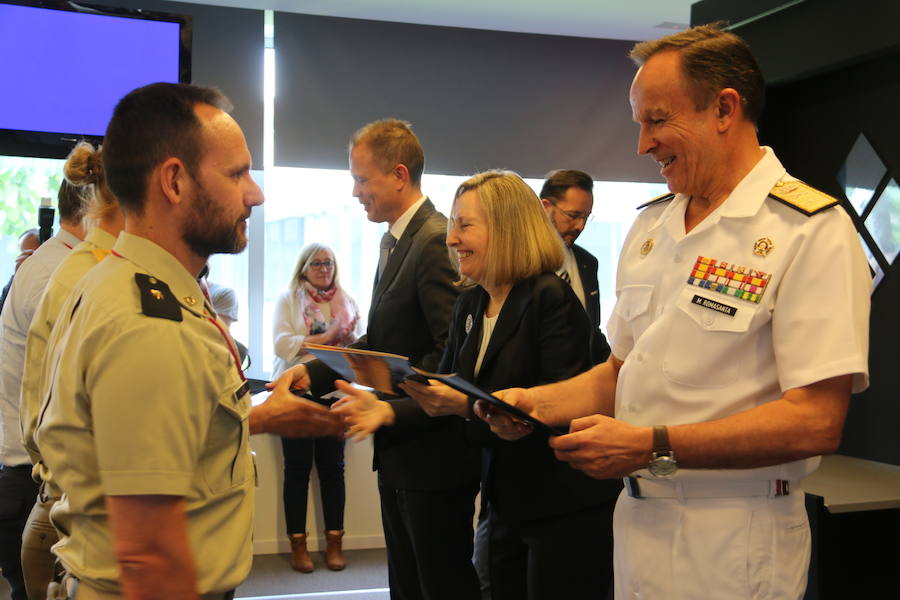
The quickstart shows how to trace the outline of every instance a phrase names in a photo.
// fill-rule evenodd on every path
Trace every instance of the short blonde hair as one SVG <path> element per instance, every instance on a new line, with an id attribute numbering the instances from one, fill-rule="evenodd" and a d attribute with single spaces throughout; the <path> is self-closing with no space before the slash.
<path id="1" fill-rule="evenodd" d="M 318 253 L 322 251 L 326 251 L 330 254 L 334 264 L 332 283 L 332 287 L 339 287 L 338 270 L 337 262 L 333 250 L 329 247 L 323 244 L 317 243 L 311 243 L 302 249 L 297 260 L 289 286 L 291 292 L 296 293 L 299 288 L 302 281 L 306 280 L 305 274 Z"/>
<path id="2" fill-rule="evenodd" d="M 392 118 L 375 121 L 364 126 L 354 133 L 348 146 L 349 152 L 359 145 L 366 145 L 371 150 L 374 161 L 382 173 L 388 173 L 398 164 L 405 164 L 410 176 L 410 182 L 416 186 L 420 184 L 425 165 L 424 151 L 418 138 L 412 130 L 412 126 L 409 122 Z"/>
<path id="3" fill-rule="evenodd" d="M 557 271 L 563 264 L 565 251 L 562 240 L 551 223 L 538 197 L 519 175 L 511 171 L 501 170 L 492 170 L 477 174 L 461 184 L 455 193 L 454 204 L 462 194 L 474 190 L 478 196 L 486 216 L 488 237 L 485 283 L 489 285 L 513 284 L 541 273 Z M 451 262 L 459 269 L 456 253 L 450 251 Z M 462 277 L 460 283 L 471 283 L 468 278 Z"/>

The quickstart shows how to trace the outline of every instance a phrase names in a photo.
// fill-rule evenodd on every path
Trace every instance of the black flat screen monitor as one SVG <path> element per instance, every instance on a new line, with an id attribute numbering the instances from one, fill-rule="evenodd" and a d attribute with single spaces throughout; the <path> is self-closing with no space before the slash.
<path id="1" fill-rule="evenodd" d="M 158 81 L 190 82 L 191 16 L 108 7 L 65 1 L 0 1 L 0 55 L 5 59 L 0 88 L 0 154 L 57 158 L 65 157 L 78 139 L 98 142 L 103 135 L 115 105 L 120 98 L 137 87 Z"/>

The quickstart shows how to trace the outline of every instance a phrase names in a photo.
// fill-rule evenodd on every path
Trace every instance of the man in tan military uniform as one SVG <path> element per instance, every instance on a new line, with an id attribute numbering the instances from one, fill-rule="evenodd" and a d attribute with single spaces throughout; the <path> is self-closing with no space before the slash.
<path id="1" fill-rule="evenodd" d="M 109 187 L 119 199 L 127 223 L 110 256 L 81 279 L 66 302 L 50 337 L 45 365 L 50 390 L 41 409 L 35 438 L 43 458 L 64 494 L 50 514 L 62 537 L 54 549 L 70 575 L 69 588 L 71 598 L 228 598 L 250 569 L 254 468 L 247 439 L 251 432 L 270 431 L 290 435 L 338 433 L 341 424 L 322 407 L 294 398 L 282 381 L 268 401 L 251 411 L 249 390 L 233 342 L 203 294 L 195 278 L 212 252 L 239 252 L 246 244 L 246 220 L 264 196 L 250 175 L 250 157 L 240 128 L 227 113 L 227 100 L 213 90 L 186 85 L 156 84 L 130 92 L 117 106 L 105 137 L 104 162 Z"/>
<path id="2" fill-rule="evenodd" d="M 109 255 L 118 235 L 124 226 L 124 220 L 117 201 L 106 185 L 102 167 L 100 150 L 82 141 L 70 154 L 64 169 L 68 181 L 91 195 L 86 214 L 92 223 L 84 240 L 73 248 L 53 272 L 41 297 L 28 330 L 25 348 L 25 361 L 19 410 L 22 428 L 22 439 L 33 465 L 32 476 L 41 486 L 37 500 L 28 518 L 22 537 L 21 560 L 26 589 L 30 598 L 43 598 L 54 575 L 56 558 L 51 548 L 60 539 L 49 517 L 50 509 L 61 494 L 48 469 L 41 459 L 34 437 L 34 429 L 46 387 L 42 378 L 47 343 L 62 307 L 76 283 L 101 260 Z"/>

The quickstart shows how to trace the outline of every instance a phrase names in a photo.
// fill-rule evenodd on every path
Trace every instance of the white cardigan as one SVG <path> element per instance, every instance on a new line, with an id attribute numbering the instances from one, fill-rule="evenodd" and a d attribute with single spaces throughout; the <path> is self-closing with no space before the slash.
<path id="1" fill-rule="evenodd" d="M 286 291 L 277 299 L 273 325 L 274 350 L 276 356 L 273 367 L 273 379 L 289 367 L 314 359 L 311 354 L 304 353 L 298 357 L 298 353 L 306 337 L 309 333 L 298 302 L 295 295 L 291 291 Z M 330 303 L 317 303 L 322 314 L 330 326 L 332 319 Z M 358 338 L 364 332 L 360 318 L 354 328 L 354 337 Z M 354 300 L 345 293 L 346 297 L 354 310 L 358 314 L 359 310 Z"/>

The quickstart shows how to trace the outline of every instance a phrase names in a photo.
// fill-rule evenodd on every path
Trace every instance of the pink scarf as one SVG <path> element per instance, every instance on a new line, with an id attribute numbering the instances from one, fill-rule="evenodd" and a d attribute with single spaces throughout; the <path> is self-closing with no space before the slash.
<path id="1" fill-rule="evenodd" d="M 320 290 L 304 279 L 297 292 L 297 298 L 307 330 L 310 335 L 325 332 L 333 321 L 338 321 L 350 331 L 339 339 L 334 341 L 332 345 L 345 346 L 355 341 L 351 326 L 359 317 L 358 313 L 342 290 L 335 285 L 325 290 Z M 317 304 L 327 304 L 331 307 L 331 322 L 326 320 Z"/>

